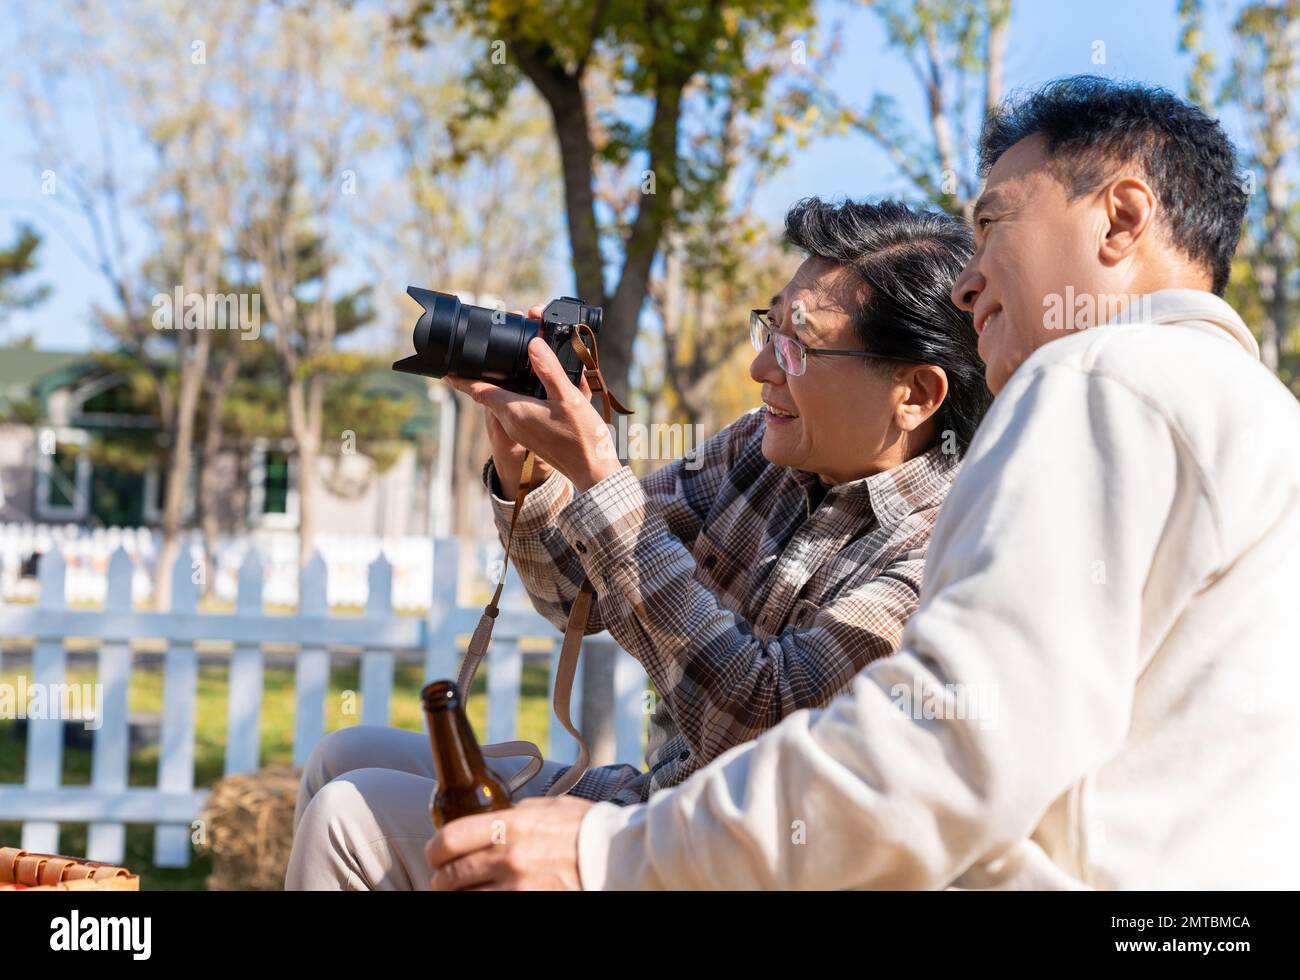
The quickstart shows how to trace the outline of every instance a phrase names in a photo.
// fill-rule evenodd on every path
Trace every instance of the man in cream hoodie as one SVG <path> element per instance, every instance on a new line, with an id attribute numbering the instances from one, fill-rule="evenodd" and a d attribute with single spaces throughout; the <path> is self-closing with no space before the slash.
<path id="1" fill-rule="evenodd" d="M 849 692 L 821 711 L 800 711 L 756 741 L 731 750 L 676 788 L 634 808 L 556 799 L 450 824 L 428 845 L 434 887 L 737 888 L 1296 888 L 1300 883 L 1294 828 L 1300 823 L 1300 675 L 1294 593 L 1300 578 L 1300 410 L 1293 395 L 1258 362 L 1257 342 L 1222 298 L 1245 207 L 1232 146 L 1214 121 L 1165 91 L 1079 76 L 1056 82 L 993 113 L 980 142 L 986 186 L 974 214 L 977 251 L 953 288 L 953 301 L 972 312 L 995 403 L 976 436 L 932 539 L 920 604 L 895 655 L 864 668 Z"/>

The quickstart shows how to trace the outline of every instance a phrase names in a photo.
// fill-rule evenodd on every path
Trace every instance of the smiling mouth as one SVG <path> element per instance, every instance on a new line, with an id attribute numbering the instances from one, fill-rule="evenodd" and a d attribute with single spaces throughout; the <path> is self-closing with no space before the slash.
<path id="1" fill-rule="evenodd" d="M 776 408 L 769 403 L 763 403 L 767 414 L 776 418 L 785 419 L 792 419 L 800 417 L 796 414 L 784 411 Z"/>
<path id="2" fill-rule="evenodd" d="M 996 319 L 1002 312 L 1002 308 L 998 305 L 990 311 L 982 315 L 975 325 L 977 336 L 981 335 L 992 321 Z"/>

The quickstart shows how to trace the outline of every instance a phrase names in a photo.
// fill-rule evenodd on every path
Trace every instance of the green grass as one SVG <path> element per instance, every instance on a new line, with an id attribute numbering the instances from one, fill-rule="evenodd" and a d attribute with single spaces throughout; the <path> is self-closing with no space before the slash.
<path id="1" fill-rule="evenodd" d="M 205 665 L 199 670 L 196 717 L 195 784 L 199 787 L 211 787 L 223 773 L 227 714 L 228 668 L 223 665 Z M 268 666 L 265 670 L 260 730 L 261 765 L 286 764 L 292 761 L 294 678 L 293 669 Z M 128 825 L 125 865 L 139 874 L 144 889 L 202 890 L 211 868 L 209 860 L 196 855 L 187 869 L 166 869 L 153 866 L 153 825 Z M 548 665 L 544 659 L 525 658 L 516 736 L 545 746 L 549 724 Z M 332 667 L 326 706 L 326 731 L 331 731 L 360 722 L 359 664 L 353 662 Z M 397 665 L 390 704 L 390 725 L 420 732 L 425 727 L 417 694 L 424 680 L 422 664 Z M 162 669 L 137 665 L 131 674 L 130 709 L 134 712 L 160 714 L 162 705 Z M 23 783 L 25 776 L 25 744 L 15 736 L 13 721 L 0 721 L 0 783 Z M 130 753 L 128 781 L 131 786 L 156 786 L 159 750 L 156 745 Z M 63 784 L 88 785 L 91 777 L 91 752 L 87 749 L 64 749 Z M 481 740 L 486 733 L 485 675 L 481 672 L 471 691 L 469 717 Z M 85 853 L 87 829 L 85 824 L 63 824 L 58 851 L 73 855 Z M 21 837 L 21 823 L 0 821 L 0 844 L 17 844 Z M 94 669 L 69 669 L 65 681 L 70 684 L 95 683 Z M 0 672 L 0 683 L 17 684 L 18 672 Z M 345 701 L 344 691 L 357 693 Z"/>

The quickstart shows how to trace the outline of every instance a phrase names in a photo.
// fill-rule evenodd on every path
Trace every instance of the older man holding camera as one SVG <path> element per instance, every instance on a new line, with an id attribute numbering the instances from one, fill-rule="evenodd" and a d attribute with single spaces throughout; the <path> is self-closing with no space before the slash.
<path id="1" fill-rule="evenodd" d="M 517 519 L 511 552 L 535 605 L 562 626 L 585 578 L 594 585 L 597 602 L 587 630 L 607 629 L 645 667 L 657 693 L 646 769 L 627 764 L 590 769 L 564 800 L 640 804 L 802 709 L 826 705 L 867 664 L 892 653 L 916 604 L 932 524 L 989 400 L 969 315 L 947 302 L 952 282 L 972 252 L 969 231 L 956 218 L 894 204 L 800 202 L 787 214 L 787 238 L 808 257 L 766 306 L 749 313 L 749 331 L 756 353 L 750 369 L 765 408 L 744 415 L 686 459 L 639 480 L 617 457 L 585 386 L 575 386 L 550 347 L 537 338 L 528 347 L 532 371 L 545 387 L 545 400 L 484 381 L 451 380 L 484 405 L 494 453 L 485 474 L 504 541 L 526 446 L 543 460 Z M 305 766 L 288 888 L 426 889 L 432 761 L 425 734 L 359 725 L 326 737 Z M 549 761 L 515 800 L 543 793 L 565 770 Z M 527 759 L 493 762 L 509 778 Z M 545 837 L 529 836 L 529 846 L 546 849 Z"/>

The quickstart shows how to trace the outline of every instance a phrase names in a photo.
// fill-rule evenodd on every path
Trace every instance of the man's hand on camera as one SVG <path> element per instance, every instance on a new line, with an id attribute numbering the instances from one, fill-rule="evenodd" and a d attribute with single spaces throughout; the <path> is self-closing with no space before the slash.
<path id="1" fill-rule="evenodd" d="M 548 392 L 545 401 L 513 392 L 490 383 L 447 376 L 446 382 L 484 406 L 490 416 L 488 431 L 504 495 L 511 498 L 520 479 L 524 448 L 530 449 L 540 458 L 562 473 L 582 492 L 622 468 L 608 428 L 590 402 L 591 392 L 584 377 L 580 388 L 570 381 L 554 352 L 541 338 L 533 338 L 528 349 L 532 369 Z M 545 468 L 535 475 L 545 477 Z"/>

